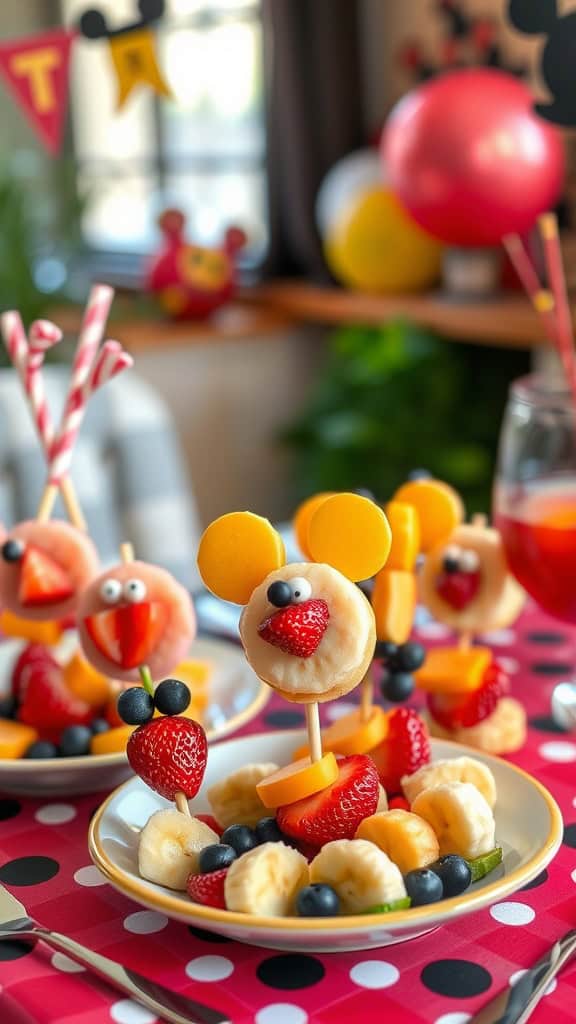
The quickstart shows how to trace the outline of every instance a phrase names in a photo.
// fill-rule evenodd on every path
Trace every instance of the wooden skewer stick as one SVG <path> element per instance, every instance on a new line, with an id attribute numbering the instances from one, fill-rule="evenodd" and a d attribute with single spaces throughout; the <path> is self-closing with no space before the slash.
<path id="1" fill-rule="evenodd" d="M 176 805 L 177 810 L 181 813 L 191 817 L 191 814 L 187 798 L 183 792 L 177 792 L 174 797 L 174 801 Z"/>
<path id="2" fill-rule="evenodd" d="M 458 646 L 459 650 L 466 651 L 470 649 L 474 636 L 473 630 L 463 630 L 459 633 Z M 487 529 L 487 517 L 485 513 L 475 513 L 471 519 L 471 526 L 480 529 Z"/>
<path id="3" fill-rule="evenodd" d="M 120 546 L 120 551 L 122 562 L 125 564 L 134 561 L 135 557 L 134 548 L 131 542 L 123 542 Z"/>
<path id="4" fill-rule="evenodd" d="M 374 700 L 374 663 L 371 664 L 361 684 L 360 709 L 360 720 L 364 723 L 370 719 Z"/>
<path id="5" fill-rule="evenodd" d="M 305 705 L 306 724 L 308 733 L 308 743 L 312 762 L 317 762 L 321 760 L 323 755 L 319 715 L 319 707 L 317 702 L 312 702 Z"/>
<path id="6" fill-rule="evenodd" d="M 51 517 L 55 502 L 58 495 L 59 487 L 55 484 L 47 484 L 44 488 L 36 514 L 36 518 L 38 522 L 47 522 Z"/>

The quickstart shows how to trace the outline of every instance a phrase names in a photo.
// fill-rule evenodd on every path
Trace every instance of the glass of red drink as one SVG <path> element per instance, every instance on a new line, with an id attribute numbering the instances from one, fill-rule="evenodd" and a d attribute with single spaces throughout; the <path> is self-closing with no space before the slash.
<path id="1" fill-rule="evenodd" d="M 513 382 L 501 432 L 493 508 L 495 524 L 501 533 L 511 571 L 525 589 L 545 611 L 567 622 L 576 623 L 576 408 L 572 394 L 567 390 L 556 390 L 537 376 L 529 376 Z"/>

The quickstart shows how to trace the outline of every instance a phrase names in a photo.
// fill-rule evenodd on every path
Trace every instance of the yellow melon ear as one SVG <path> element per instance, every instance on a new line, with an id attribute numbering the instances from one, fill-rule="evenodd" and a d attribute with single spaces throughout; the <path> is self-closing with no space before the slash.
<path id="1" fill-rule="evenodd" d="M 390 526 L 382 509 L 371 500 L 353 493 L 341 493 L 328 498 L 320 504 L 312 516 L 308 528 L 308 548 L 314 561 L 327 563 L 355 582 L 371 578 L 384 566 L 390 551 L 392 536 Z"/>
<path id="2" fill-rule="evenodd" d="M 464 519 L 465 511 L 461 498 L 455 490 L 446 483 L 433 479 L 419 479 L 413 481 L 409 481 L 400 487 L 393 496 L 393 502 L 407 503 L 415 508 L 420 524 L 420 543 L 422 552 L 427 553 L 440 542 L 446 539 Z"/>
<path id="3" fill-rule="evenodd" d="M 197 562 L 200 575 L 207 588 L 220 598 L 242 605 L 247 604 L 253 591 L 266 577 L 269 573 L 282 567 L 286 560 L 284 545 L 280 536 L 267 519 L 249 512 L 233 512 L 225 515 L 213 521 L 206 529 L 200 541 Z"/>
<path id="4" fill-rule="evenodd" d="M 332 497 L 335 492 L 321 492 L 311 496 L 301 503 L 294 514 L 293 521 L 293 528 L 296 539 L 301 552 L 307 559 L 312 560 L 308 546 L 308 530 L 311 519 L 317 509 L 327 498 Z"/>

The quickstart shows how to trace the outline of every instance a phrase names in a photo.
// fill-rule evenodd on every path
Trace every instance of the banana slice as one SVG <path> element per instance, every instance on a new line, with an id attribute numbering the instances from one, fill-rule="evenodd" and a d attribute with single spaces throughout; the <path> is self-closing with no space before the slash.
<path id="1" fill-rule="evenodd" d="M 171 808 L 155 812 L 149 819 L 140 834 L 138 853 L 139 872 L 141 876 L 155 883 L 177 891 L 184 891 L 189 874 L 198 872 L 198 859 L 200 851 L 205 847 L 219 842 L 219 837 L 210 827 L 198 820 L 174 809 Z"/>
<path id="2" fill-rule="evenodd" d="M 258 783 L 280 769 L 276 763 L 247 764 L 225 778 L 222 782 L 216 783 L 206 792 L 214 816 L 219 824 L 225 828 L 232 824 L 243 824 L 253 827 L 263 817 L 269 813 L 258 795 L 256 787 Z"/>
<path id="3" fill-rule="evenodd" d="M 228 910 L 265 916 L 285 916 L 293 913 L 296 895 L 300 888 L 308 884 L 309 870 L 307 861 L 298 851 L 279 842 L 268 842 L 251 850 L 232 862 L 225 879 L 225 901 Z"/>
<path id="4" fill-rule="evenodd" d="M 401 781 L 402 788 L 407 800 L 412 804 L 420 792 L 434 786 L 453 781 L 472 783 L 484 797 L 491 808 L 494 808 L 497 798 L 496 785 L 493 774 L 488 767 L 476 759 L 467 756 L 463 756 L 458 758 L 442 759 L 423 766 L 414 773 L 403 777 Z"/>
<path id="5" fill-rule="evenodd" d="M 363 839 L 337 840 L 325 845 L 310 865 L 310 882 L 315 883 L 325 883 L 331 885 L 338 894 L 342 912 L 350 914 L 361 913 L 377 905 L 392 902 L 405 897 L 406 891 L 400 870 L 385 853 L 372 843 Z"/>
<path id="6" fill-rule="evenodd" d="M 428 722 L 431 734 L 436 737 L 452 740 L 492 754 L 505 754 L 515 752 L 523 746 L 527 734 L 526 712 L 520 703 L 511 697 L 502 697 L 492 714 L 481 722 L 471 727 L 454 730 L 447 730 L 434 720 L 432 716 L 428 716 Z"/>
<path id="7" fill-rule="evenodd" d="M 424 867 L 438 859 L 439 853 L 439 844 L 435 832 L 429 823 L 414 813 L 401 809 L 393 809 L 384 813 L 377 813 L 364 819 L 357 830 L 355 838 L 372 842 L 394 862 L 403 874 L 416 869 Z"/>
<path id="8" fill-rule="evenodd" d="M 492 811 L 485 798 L 472 783 L 456 782 L 448 782 L 422 791 L 416 798 L 412 806 L 412 811 L 423 818 L 430 824 L 437 836 L 440 855 L 455 853 L 469 860 L 473 859 L 492 850 L 495 846 L 495 823 Z"/>

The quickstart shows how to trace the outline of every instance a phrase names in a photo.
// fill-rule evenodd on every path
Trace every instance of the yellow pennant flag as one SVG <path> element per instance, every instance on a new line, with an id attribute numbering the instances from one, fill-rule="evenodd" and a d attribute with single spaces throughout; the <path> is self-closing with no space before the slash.
<path id="1" fill-rule="evenodd" d="M 157 93 L 166 97 L 171 97 L 171 91 L 157 63 L 154 34 L 150 28 L 143 28 L 137 30 L 110 36 L 108 40 L 110 51 L 118 82 L 117 110 L 121 109 L 136 86 L 148 86 Z"/>

